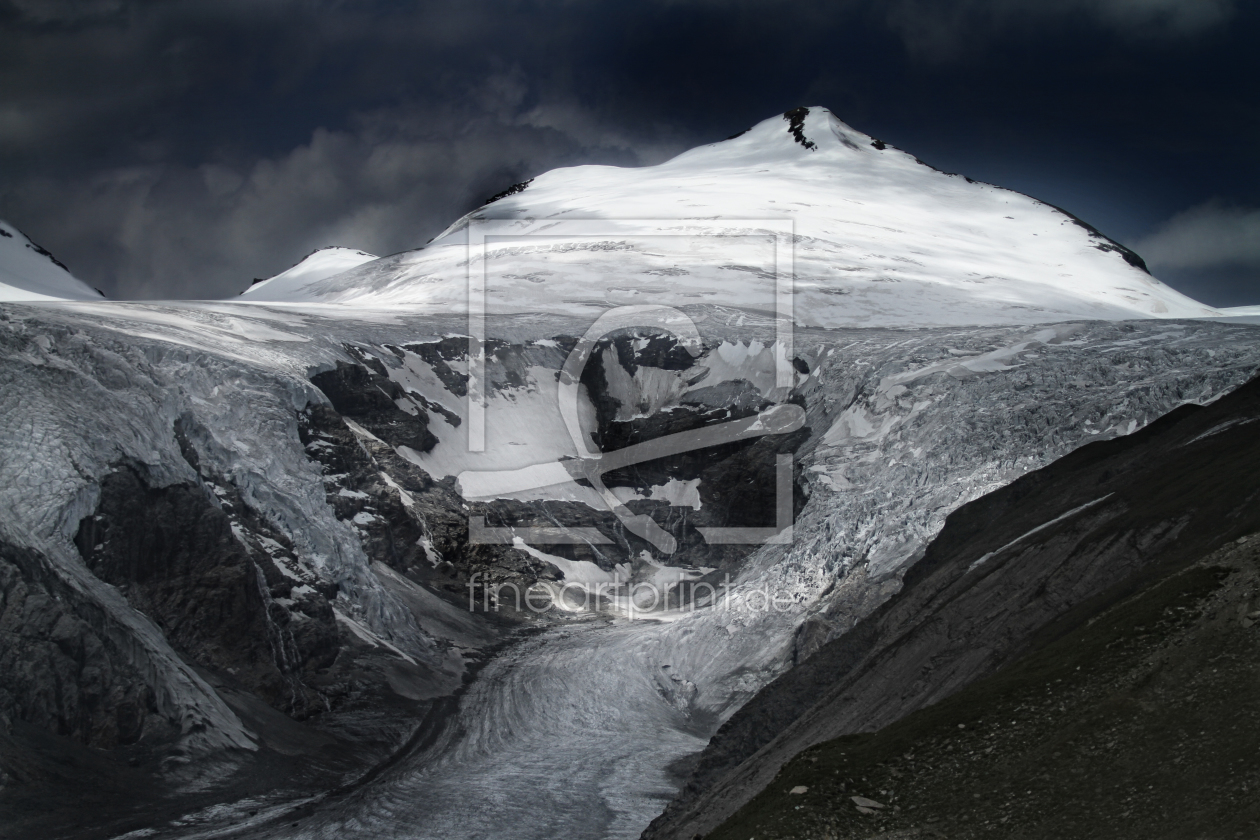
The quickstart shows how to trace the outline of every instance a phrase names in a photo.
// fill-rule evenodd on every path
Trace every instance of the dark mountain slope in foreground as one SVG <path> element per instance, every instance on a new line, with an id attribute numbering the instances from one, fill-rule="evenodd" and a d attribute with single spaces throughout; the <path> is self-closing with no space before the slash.
<path id="1" fill-rule="evenodd" d="M 1019 719 L 997 699 L 1003 692 L 973 684 L 965 701 L 956 692 L 1024 656 L 1023 674 L 1037 671 L 1028 656 L 1054 656 L 1049 646 L 1072 632 L 1079 634 L 1084 679 L 1098 672 L 1094 690 L 1101 691 L 1126 666 L 1083 654 L 1094 642 L 1105 645 L 1104 622 L 1088 623 L 1136 595 L 1191 608 L 1161 587 L 1186 587 L 1206 598 L 1216 572 L 1184 572 L 1228 544 L 1260 529 L 1260 438 L 1253 423 L 1260 419 L 1260 380 L 1255 380 L 1207 407 L 1183 406 L 1133 435 L 1085 447 L 954 512 L 921 561 L 906 576 L 902 591 L 872 616 L 767 687 L 730 720 L 711 741 L 683 792 L 648 830 L 645 837 L 689 837 L 708 832 L 769 785 L 769 790 L 749 808 L 763 814 L 780 783 L 775 774 L 793 755 L 831 738 L 879 729 L 955 694 L 949 708 L 967 709 L 979 719 Z M 1153 749 L 1169 751 L 1163 776 L 1190 797 L 1185 767 L 1173 764 L 1172 746 L 1152 729 Z M 1189 703 L 1196 683 L 1170 678 L 1170 704 Z M 747 833 L 748 811 L 723 828 L 723 836 L 764 836 L 761 831 Z M 1201 633 L 1191 633 L 1206 657 L 1215 656 L 1208 618 Z M 1075 682 L 1050 686 L 1053 705 L 1067 704 Z M 897 743 L 909 720 L 875 737 L 880 744 Z M 1020 738 L 1011 744 L 1021 761 L 1037 739 Z M 1248 600 L 1230 606 L 1245 615 L 1260 606 L 1247 588 Z M 1223 732 L 1245 720 L 1246 708 L 1222 719 Z M 992 791 L 984 787 L 965 790 L 968 800 L 979 804 Z M 1236 675 L 1250 683 L 1248 702 L 1257 697 L 1255 671 Z M 1149 697 L 1136 706 L 1157 717 L 1161 707 Z M 1018 772 L 989 763 L 998 778 L 1019 778 Z M 1068 779 L 1075 764 L 1067 753 L 1058 757 Z M 800 800 L 779 804 L 795 813 Z M 873 766 L 852 779 L 873 778 Z M 886 783 L 862 794 L 875 798 Z M 1223 579 L 1246 580 L 1250 570 Z"/>
<path id="2" fill-rule="evenodd" d="M 1012 666 L 876 733 L 845 736 L 809 749 L 788 764 L 770 786 L 707 839 L 802 837 L 855 838 L 1046 838 L 1260 838 L 1260 621 L 1246 617 L 1260 609 L 1260 536 L 1235 542 L 1172 574 Z M 879 804 L 860 810 L 856 796 Z"/>

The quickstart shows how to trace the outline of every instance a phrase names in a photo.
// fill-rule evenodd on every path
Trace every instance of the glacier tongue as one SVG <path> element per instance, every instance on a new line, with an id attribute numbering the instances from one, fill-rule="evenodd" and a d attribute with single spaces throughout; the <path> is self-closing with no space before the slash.
<path id="1" fill-rule="evenodd" d="M 843 632 L 897 589 L 900 576 L 954 508 L 1088 441 L 1129 433 L 1185 401 L 1209 401 L 1260 369 L 1260 336 L 1247 325 L 1152 321 L 918 330 L 799 330 L 795 350 L 810 372 L 799 376 L 796 391 L 806 408 L 807 437 L 796 447 L 797 482 L 807 499 L 795 522 L 793 544 L 763 547 L 728 569 L 733 583 L 712 607 L 644 620 L 569 617 L 491 663 L 462 698 L 456 715 L 435 740 L 350 797 L 326 801 L 293 837 L 470 837 L 510 812 L 522 836 L 630 837 L 638 834 L 678 782 L 667 768 L 700 748 L 714 728 L 763 685 L 827 638 Z M 337 520 L 326 501 L 322 477 L 298 438 L 295 413 L 322 398 L 308 378 L 346 362 L 393 358 L 385 373 L 409 379 L 411 400 L 457 409 L 461 361 L 426 362 L 433 375 L 419 376 L 419 353 L 430 360 L 463 319 L 410 315 L 401 310 L 347 319 L 319 307 L 75 305 L 9 308 L 4 325 L 4 474 L 0 499 L 13 514 L 7 539 L 41 548 L 102 604 L 118 599 L 84 570 L 69 541 L 75 523 L 93 508 L 94 485 L 121 459 L 142 463 L 155 480 L 174 482 L 193 478 L 170 429 L 178 417 L 195 436 L 197 452 L 285 534 L 311 572 L 341 582 L 346 615 L 407 656 L 435 661 L 431 640 L 401 599 L 427 599 L 391 572 L 374 572 L 353 524 Z M 174 704 L 205 721 L 205 748 L 250 738 L 229 711 L 169 653 L 154 682 L 168 686 Z M 491 334 L 510 335 L 511 364 L 550 358 L 552 337 L 580 331 L 565 318 L 532 316 L 492 320 Z M 771 326 L 713 326 L 711 374 L 728 382 L 734 365 L 774 339 Z M 119 603 L 116 610 L 154 652 L 165 643 Z M 632 390 L 646 375 L 614 379 Z M 505 547 L 524 561 L 539 562 L 527 552 Z"/>

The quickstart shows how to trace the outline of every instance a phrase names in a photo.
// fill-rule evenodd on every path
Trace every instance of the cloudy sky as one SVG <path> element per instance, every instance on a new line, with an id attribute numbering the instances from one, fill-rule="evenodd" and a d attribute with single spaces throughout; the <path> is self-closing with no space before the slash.
<path id="1" fill-rule="evenodd" d="M 0 215 L 49 249 L 82 278 L 116 298 L 203 298 L 229 296 L 330 243 L 386 254 L 416 247 L 494 192 L 551 168 L 582 163 L 650 165 L 800 104 L 827 106 L 844 120 L 937 166 L 1022 191 L 1070 210 L 1146 256 L 1156 276 L 1216 306 L 1260 304 L 1260 4 L 1246 0 L 836 0 L 790 3 L 767 0 L 510 0 L 413 3 L 364 0 L 0 0 Z"/>

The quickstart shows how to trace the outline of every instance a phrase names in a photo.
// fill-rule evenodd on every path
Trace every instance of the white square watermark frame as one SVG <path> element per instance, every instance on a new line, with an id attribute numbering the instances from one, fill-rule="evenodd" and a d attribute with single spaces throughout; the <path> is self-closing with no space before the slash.
<path id="1" fill-rule="evenodd" d="M 539 219 L 537 230 L 522 229 L 523 220 L 471 219 L 467 229 L 466 275 L 468 298 L 469 374 L 467 393 L 468 451 L 485 451 L 485 357 L 488 274 L 492 245 L 534 238 L 622 239 L 636 237 L 770 237 L 773 247 L 775 341 L 781 349 L 775 356 L 775 392 L 786 395 L 794 385 L 796 372 L 793 365 L 794 289 L 794 220 L 778 219 L 699 220 Z M 768 528 L 706 527 L 697 529 L 709 544 L 778 544 L 791 542 L 793 514 L 792 483 L 793 460 L 791 454 L 776 456 L 776 525 Z M 470 517 L 470 543 L 511 543 L 516 535 L 514 528 L 486 528 L 483 517 Z M 590 529 L 571 529 L 584 532 L 570 535 L 567 528 L 534 529 L 527 535 L 541 543 L 591 542 Z"/>

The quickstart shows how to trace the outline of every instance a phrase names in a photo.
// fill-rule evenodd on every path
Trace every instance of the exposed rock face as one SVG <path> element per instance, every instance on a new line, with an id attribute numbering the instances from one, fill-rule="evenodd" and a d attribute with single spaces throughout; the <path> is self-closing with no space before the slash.
<path id="1" fill-rule="evenodd" d="M 327 500 L 340 521 L 354 522 L 369 555 L 402 572 L 431 567 L 466 540 L 467 524 L 455 512 L 460 504 L 453 489 L 436 483 L 416 466 L 397 456 L 393 449 L 379 441 L 360 439 L 347 427 L 335 410 L 326 404 L 308 405 L 298 416 L 299 435 L 310 457 L 324 468 Z M 418 497 L 429 504 L 417 503 Z"/>
<path id="2" fill-rule="evenodd" d="M 339 521 L 351 523 L 368 557 L 393 569 L 402 578 L 441 594 L 451 608 L 465 609 L 484 603 L 477 588 L 470 597 L 468 581 L 475 573 L 488 580 L 528 584 L 537 578 L 528 557 L 508 546 L 469 544 L 467 515 L 452 480 L 438 481 L 383 441 L 355 434 L 331 406 L 313 403 L 298 413 L 299 434 L 310 458 L 323 468 L 327 502 Z M 348 371 L 364 369 L 343 364 L 344 382 L 362 376 Z M 432 605 L 415 616 L 422 624 L 431 617 Z M 419 399 L 419 394 L 408 394 L 400 399 Z M 389 586 L 400 578 L 386 577 Z"/>
<path id="3" fill-rule="evenodd" d="M 251 518 L 253 540 L 269 540 L 279 553 L 292 553 L 286 539 L 245 510 L 238 494 L 219 500 L 204 487 L 185 485 L 151 488 L 135 468 L 125 466 L 106 477 L 101 486 L 101 503 L 93 515 L 82 520 L 75 539 L 88 567 L 100 579 L 119 588 L 133 607 L 153 619 L 173 646 L 193 663 L 229 674 L 277 708 L 301 718 L 330 708 L 330 698 L 304 684 L 303 675 L 331 666 L 342 646 L 331 606 L 323 595 L 286 577 L 259 544 L 237 537 L 225 506 Z"/>
<path id="4" fill-rule="evenodd" d="M 905 576 L 902 591 L 868 618 L 762 690 L 716 733 L 682 794 L 646 833 L 644 837 L 688 837 L 711 830 L 773 779 L 781 764 L 806 747 L 840 735 L 876 729 L 949 695 L 1023 654 L 1047 626 L 1060 635 L 1171 568 L 1179 568 L 1260 527 L 1260 440 L 1251 424 L 1260 422 L 1260 378 L 1206 407 L 1186 405 L 1129 436 L 1089 445 L 954 512 L 922 558 Z"/>
<path id="5" fill-rule="evenodd" d="M 771 354 L 764 351 L 734 377 L 722 370 L 721 353 L 732 345 L 707 347 L 695 358 L 676 337 L 650 333 L 623 332 L 600 342 L 583 372 L 582 382 L 595 412 L 590 437 L 602 450 L 612 451 L 659 438 L 752 417 L 771 406 L 763 380 Z M 631 494 L 626 504 L 633 513 L 651 515 L 679 544 L 669 563 L 734 572 L 749 552 L 748 546 L 707 543 L 698 529 L 723 526 L 774 527 L 776 523 L 776 455 L 796 453 L 811 437 L 811 429 L 803 428 L 791 433 L 754 438 L 697 449 L 633 465 L 604 474 L 608 485 Z M 686 483 L 695 490 L 690 505 L 652 497 L 672 483 Z M 631 557 L 654 548 L 641 538 L 617 528 Z M 798 467 L 793 478 L 794 510 L 804 505 Z M 792 402 L 803 405 L 805 400 L 798 396 Z"/>
<path id="6" fill-rule="evenodd" d="M 416 465 L 441 470 L 440 458 L 432 468 L 414 445 L 405 458 L 394 445 L 408 446 L 389 423 L 397 421 L 394 405 L 408 406 L 407 419 L 428 412 L 453 430 L 440 444 L 447 450 L 460 446 L 462 416 L 449 408 L 451 397 L 466 397 L 468 359 L 466 341 L 448 337 L 438 342 L 344 346 L 355 362 L 311 377 L 329 396 L 332 406 L 309 406 L 298 418 L 307 452 L 332 476 L 327 499 L 343 521 L 354 519 L 363 504 L 374 506 L 371 514 L 354 520 L 363 538 L 398 560 L 400 570 L 454 595 L 468 589 L 432 573 L 434 565 L 456 575 L 524 587 L 537 580 L 563 581 L 559 571 L 510 547 L 470 543 L 466 516 L 451 515 L 465 503 L 449 479 L 437 481 Z M 592 408 L 590 442 L 611 451 L 660 437 L 753 416 L 771 405 L 751 379 L 766 372 L 755 368 L 736 378 L 701 355 L 699 362 L 675 336 L 629 331 L 601 341 L 582 374 L 583 393 Z M 631 512 L 653 516 L 680 544 L 669 564 L 733 571 L 750 550 L 745 546 L 706 543 L 698 528 L 738 523 L 753 527 L 775 526 L 776 455 L 794 451 L 810 436 L 807 429 L 790 434 L 740 441 L 648 461 L 607 473 L 604 481 L 624 494 Z M 606 542 L 548 545 L 551 555 L 594 564 L 607 573 L 657 549 L 629 530 L 595 497 L 520 500 L 509 495 L 469 499 L 468 513 L 500 528 L 572 526 L 597 530 Z M 563 333 L 535 342 L 486 341 L 486 376 L 491 392 L 509 397 L 538 392 L 538 379 L 554 379 L 577 339 Z M 357 424 L 366 417 L 375 440 L 349 431 L 341 417 Z M 683 505 L 663 491 L 669 486 L 683 487 L 691 500 Z M 404 504 L 382 475 L 404 489 L 410 501 Z M 761 368 L 774 362 L 764 348 L 756 357 Z M 417 387 L 424 382 L 448 393 Z M 393 534 L 385 522 L 401 523 Z M 479 588 L 472 601 L 483 603 Z M 672 593 L 685 599 L 685 587 Z M 383 503 L 393 512 L 382 517 Z M 805 501 L 797 491 L 797 508 Z"/>
<path id="7" fill-rule="evenodd" d="M 404 411 L 396 402 L 407 399 L 403 389 L 387 377 L 379 362 L 372 360 L 381 373 L 371 370 L 365 366 L 348 364 L 338 361 L 335 370 L 317 374 L 311 381 L 323 391 L 338 413 L 358 423 L 379 438 L 394 446 L 407 446 L 419 452 L 429 451 L 438 440 L 428 431 L 428 417 L 421 407 L 412 405 L 412 412 Z"/>
<path id="8" fill-rule="evenodd" d="M 152 687 L 113 640 L 93 625 L 91 611 L 84 612 L 75 593 L 47 572 L 47 563 L 31 550 L 0 542 L 0 675 L 0 720 L 8 732 L 18 722 L 103 749 L 150 739 L 169 739 L 178 733 L 178 726 L 160 716 Z"/>

